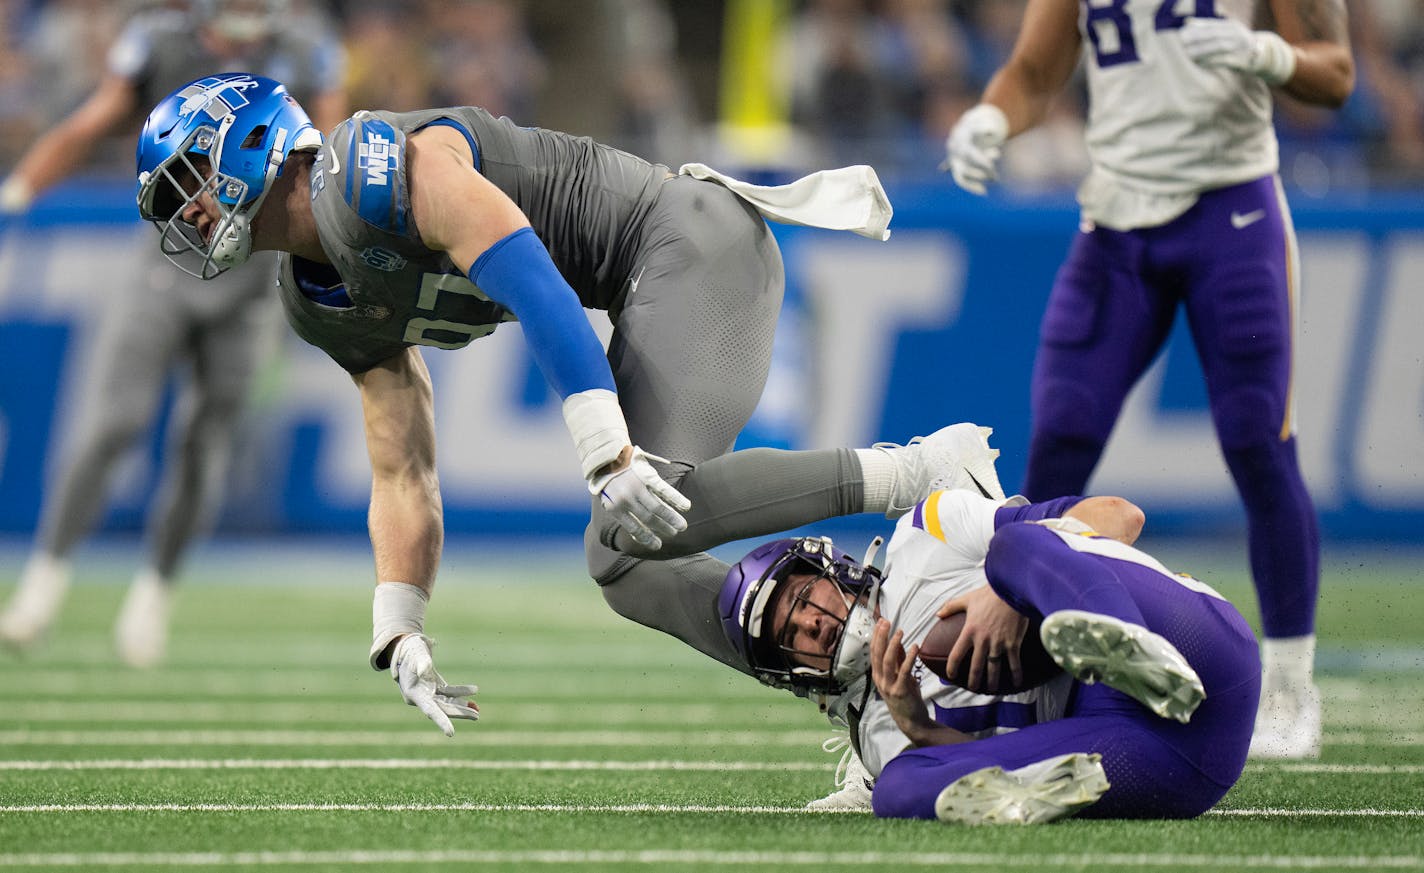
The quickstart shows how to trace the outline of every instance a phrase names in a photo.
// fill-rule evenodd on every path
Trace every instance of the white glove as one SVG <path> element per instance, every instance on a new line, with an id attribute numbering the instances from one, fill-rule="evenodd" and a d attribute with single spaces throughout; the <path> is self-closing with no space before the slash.
<path id="1" fill-rule="evenodd" d="M 1235 19 L 1189 18 L 1180 30 L 1182 46 L 1188 57 L 1200 66 L 1225 68 L 1255 75 L 1272 85 L 1281 85 L 1290 79 L 1295 71 L 1296 59 L 1294 48 L 1279 35 L 1270 31 L 1253 31 Z"/>
<path id="2" fill-rule="evenodd" d="M 477 705 L 469 699 L 478 689 L 475 685 L 447 685 L 435 668 L 431 651 L 433 641 L 423 634 L 407 634 L 396 644 L 391 661 L 391 671 L 406 703 L 418 708 L 428 717 L 450 738 L 455 732 L 450 718 L 477 720 L 479 716 Z"/>
<path id="3" fill-rule="evenodd" d="M 689 510 L 692 503 L 675 488 L 660 477 L 648 461 L 668 462 L 664 459 L 647 453 L 635 446 L 628 466 L 618 471 L 589 477 L 589 492 L 601 498 L 602 504 L 637 543 L 652 549 L 661 548 L 662 540 L 686 529 L 688 523 L 680 513 Z"/>
<path id="4" fill-rule="evenodd" d="M 940 168 L 950 170 L 956 183 L 962 188 L 980 195 L 986 194 L 986 184 L 998 179 L 997 163 L 1008 134 L 1008 121 L 1003 111 L 993 104 L 980 103 L 964 113 L 952 129 L 946 141 L 947 158 Z"/>

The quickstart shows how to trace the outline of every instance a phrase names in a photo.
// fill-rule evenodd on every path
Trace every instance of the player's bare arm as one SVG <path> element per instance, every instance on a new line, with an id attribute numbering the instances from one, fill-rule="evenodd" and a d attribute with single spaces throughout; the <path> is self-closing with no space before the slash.
<path id="1" fill-rule="evenodd" d="M 407 138 L 407 148 L 412 212 L 424 243 L 432 249 L 447 252 L 455 264 L 466 268 L 494 244 L 516 230 L 529 226 L 528 220 L 514 202 L 474 169 L 470 147 L 461 134 L 448 126 L 429 126 Z"/>
<path id="2" fill-rule="evenodd" d="M 372 493 L 368 520 L 378 580 L 402 582 L 419 587 L 428 594 L 433 587 L 443 541 L 441 500 L 436 469 L 432 387 L 429 373 L 418 350 L 412 347 L 354 378 L 361 392 L 367 445 L 372 471 Z"/>
<path id="3" fill-rule="evenodd" d="M 412 211 L 425 246 L 447 253 L 492 299 L 509 309 L 520 320 L 530 349 L 543 374 L 564 400 L 563 412 L 589 489 L 638 544 L 653 549 L 688 526 L 682 514 L 691 504 L 659 475 L 650 462 L 662 460 L 632 445 L 603 347 L 587 322 L 580 302 L 515 202 L 476 171 L 470 146 L 460 133 L 442 126 L 430 126 L 409 137 L 407 148 Z"/>
<path id="4" fill-rule="evenodd" d="M 1074 518 L 1086 524 L 1098 534 L 1115 539 L 1128 545 L 1135 543 L 1145 523 L 1145 514 L 1137 505 L 1123 498 L 1114 496 L 1093 496 L 1080 501 L 1065 512 L 1063 516 Z"/>
<path id="5" fill-rule="evenodd" d="M 1025 11 L 1022 25 L 1010 58 L 991 80 L 980 101 L 998 106 L 1007 118 L 1010 137 L 1036 125 L 1046 116 L 1053 99 L 1063 90 L 1078 65 L 1082 38 L 1078 29 L 1079 0 L 1030 0 Z"/>
<path id="6" fill-rule="evenodd" d="M 1281 88 L 1292 96 L 1310 103 L 1334 108 L 1341 106 L 1353 91 L 1355 76 L 1354 62 L 1349 40 L 1347 11 L 1343 0 L 1270 0 L 1268 11 L 1277 33 L 1291 45 L 1296 56 L 1295 73 Z"/>
<path id="7" fill-rule="evenodd" d="M 118 76 L 110 75 L 103 79 L 94 92 L 72 113 L 36 140 L 24 154 L 7 180 L 8 185 L 22 186 L 26 200 L 67 177 L 89 155 L 95 144 L 127 118 L 135 108 L 137 96 L 131 81 Z"/>

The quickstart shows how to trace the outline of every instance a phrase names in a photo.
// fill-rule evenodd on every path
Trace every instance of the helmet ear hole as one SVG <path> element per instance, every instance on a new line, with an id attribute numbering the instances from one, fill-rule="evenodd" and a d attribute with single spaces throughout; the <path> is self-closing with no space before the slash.
<path id="1" fill-rule="evenodd" d="M 244 139 L 240 145 L 240 149 L 250 149 L 260 147 L 264 141 L 268 127 L 264 124 L 253 129 Z"/>

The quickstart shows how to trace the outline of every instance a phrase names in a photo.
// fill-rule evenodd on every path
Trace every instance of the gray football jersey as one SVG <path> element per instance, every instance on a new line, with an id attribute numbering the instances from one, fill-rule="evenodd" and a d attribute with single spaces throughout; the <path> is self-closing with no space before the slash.
<path id="1" fill-rule="evenodd" d="M 129 22 L 109 50 L 107 61 L 109 72 L 131 81 L 139 93 L 138 107 L 152 107 L 182 84 L 220 72 L 241 71 L 258 74 L 281 81 L 299 102 L 341 86 L 344 73 L 344 50 L 334 33 L 305 18 L 301 28 L 289 27 L 256 45 L 242 57 L 220 58 L 204 46 L 192 17 L 180 11 L 161 9 L 140 13 Z"/>
<path id="2" fill-rule="evenodd" d="M 402 113 L 361 111 L 336 128 L 318 152 L 311 179 L 312 206 L 321 243 L 331 267 L 283 254 L 278 281 L 289 322 L 304 340 L 322 349 L 351 373 L 362 372 L 413 344 L 452 349 L 488 334 L 513 316 L 465 277 L 470 264 L 455 265 L 444 253 L 425 247 L 411 215 L 405 157 L 406 136 L 432 124 L 449 125 L 466 136 L 474 152 L 476 169 L 518 205 L 584 307 L 607 310 L 615 306 L 642 243 L 642 226 L 663 182 L 670 176 L 668 169 L 582 137 L 536 128 L 525 128 L 473 106 Z M 328 305 L 315 299 L 343 284 L 350 305 Z"/>

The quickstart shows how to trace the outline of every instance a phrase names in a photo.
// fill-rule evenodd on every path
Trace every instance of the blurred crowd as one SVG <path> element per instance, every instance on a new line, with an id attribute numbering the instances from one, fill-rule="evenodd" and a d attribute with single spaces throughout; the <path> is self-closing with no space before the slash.
<path id="1" fill-rule="evenodd" d="M 736 160 L 719 140 L 720 84 L 727 9 L 739 0 L 273 0 L 288 28 L 328 28 L 345 48 L 345 80 L 351 107 L 402 109 L 475 103 L 519 121 L 588 134 L 673 166 L 688 160 Z M 1026 0 L 764 0 L 781 13 L 779 30 L 769 42 L 771 89 L 793 134 L 777 164 L 797 168 L 867 161 L 889 177 L 933 174 L 950 124 L 973 102 L 1012 46 Z M 1424 0 L 1354 0 L 1349 6 L 1360 83 L 1342 112 L 1312 111 L 1281 97 L 1276 106 L 1284 175 L 1292 187 L 1310 194 L 1369 187 L 1398 187 L 1424 179 Z M 129 16 L 151 6 L 188 7 L 190 0 L 0 0 L 0 176 L 36 136 L 78 106 L 104 76 L 107 47 Z M 1073 184 L 1085 170 L 1082 88 L 1073 88 L 1057 103 L 1052 120 L 1011 144 L 1005 175 L 1020 186 L 1058 187 Z M 130 163 L 132 137 L 97 150 L 95 171 L 126 172 Z"/>

